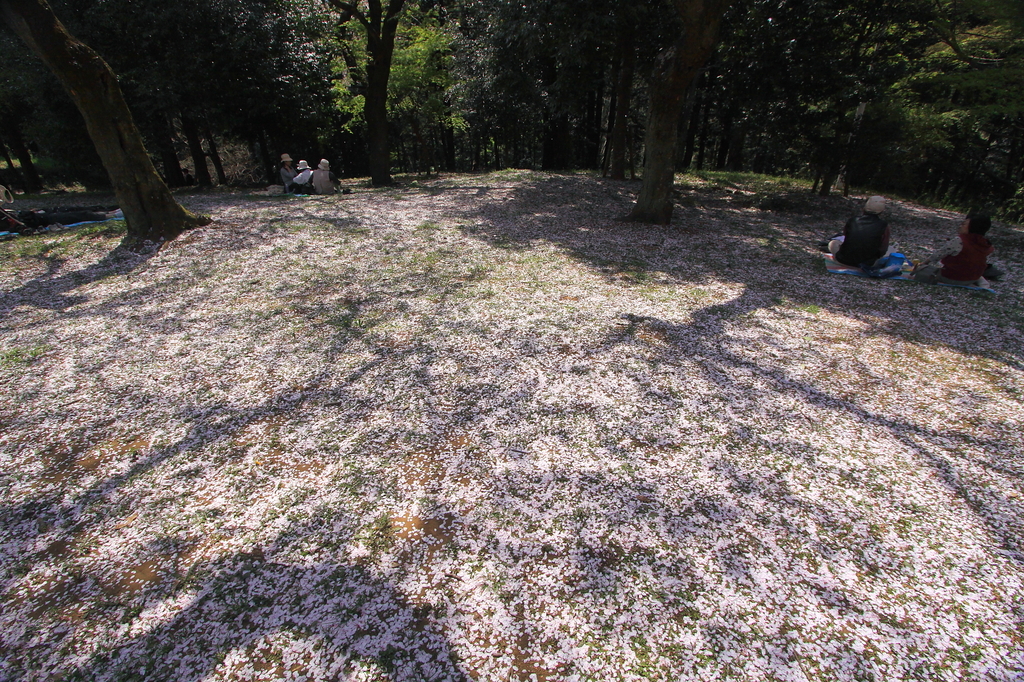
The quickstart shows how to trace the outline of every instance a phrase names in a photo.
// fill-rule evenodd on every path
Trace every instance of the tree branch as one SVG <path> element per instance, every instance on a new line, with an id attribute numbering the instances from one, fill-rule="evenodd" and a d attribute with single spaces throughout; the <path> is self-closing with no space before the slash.
<path id="1" fill-rule="evenodd" d="M 350 18 L 354 17 L 369 30 L 370 26 L 369 22 L 366 16 L 358 7 L 355 3 L 349 2 L 345 2 L 342 0 L 326 0 L 329 5 L 343 13 L 339 23 L 346 23 Z"/>

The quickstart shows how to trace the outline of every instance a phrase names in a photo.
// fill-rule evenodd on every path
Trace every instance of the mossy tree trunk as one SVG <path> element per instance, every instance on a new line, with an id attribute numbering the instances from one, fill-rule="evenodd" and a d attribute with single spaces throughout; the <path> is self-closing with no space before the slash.
<path id="1" fill-rule="evenodd" d="M 713 50 L 722 16 L 732 0 L 675 0 L 674 4 L 682 21 L 683 31 L 679 39 L 659 54 L 651 78 L 650 106 L 645 137 L 645 157 L 641 191 L 628 219 L 640 222 L 669 224 L 673 211 L 672 194 L 674 183 L 674 162 L 679 120 L 688 86 L 698 74 Z"/>
<path id="2" fill-rule="evenodd" d="M 156 242 L 172 239 L 185 230 L 209 221 L 193 215 L 178 204 L 157 172 L 147 152 L 124 99 L 115 75 L 103 59 L 89 47 L 71 35 L 55 15 L 46 0 L 0 0 L 0 14 L 8 25 L 44 62 L 58 78 L 84 117 L 91 138 L 110 178 L 128 227 L 125 245 L 135 249 L 147 241 Z"/>

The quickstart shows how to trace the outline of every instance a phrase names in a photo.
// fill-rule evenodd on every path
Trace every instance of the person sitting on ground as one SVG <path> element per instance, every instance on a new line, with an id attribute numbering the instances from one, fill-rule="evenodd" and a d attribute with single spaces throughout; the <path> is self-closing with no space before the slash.
<path id="1" fill-rule="evenodd" d="M 988 266 L 987 259 L 994 251 L 994 247 L 985 236 L 991 225 L 991 219 L 987 215 L 970 214 L 961 223 L 958 230 L 958 235 L 936 250 L 915 268 L 913 276 L 915 280 L 933 284 L 940 283 L 988 288 L 989 284 L 986 275 L 998 278 L 1002 273 Z"/>
<path id="2" fill-rule="evenodd" d="M 838 262 L 847 265 L 864 268 L 881 267 L 889 252 L 890 229 L 887 222 L 881 219 L 880 214 L 886 209 L 886 199 L 880 196 L 872 196 L 865 202 L 863 215 L 850 218 L 844 227 L 843 234 L 832 239 L 827 246 Z"/>
<path id="3" fill-rule="evenodd" d="M 316 170 L 312 171 L 312 183 L 316 194 L 327 195 L 331 195 L 335 194 L 337 190 L 338 180 L 334 173 L 330 171 L 330 166 L 329 161 L 325 159 L 321 159 Z"/>
<path id="4" fill-rule="evenodd" d="M 296 194 L 313 194 L 312 176 L 312 172 L 306 160 L 300 160 L 296 169 L 298 172 L 292 182 L 292 191 Z"/>
<path id="5" fill-rule="evenodd" d="M 292 159 L 288 153 L 282 153 L 281 158 L 282 166 L 280 170 L 280 176 L 285 192 L 291 192 L 294 179 L 298 173 L 292 165 Z"/>

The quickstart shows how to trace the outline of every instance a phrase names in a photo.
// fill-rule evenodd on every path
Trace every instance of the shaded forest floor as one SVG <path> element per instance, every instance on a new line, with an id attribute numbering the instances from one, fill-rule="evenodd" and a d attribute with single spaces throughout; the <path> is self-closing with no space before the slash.
<path id="1" fill-rule="evenodd" d="M 113 253 L 119 226 L 107 224 L 0 244 L 0 680 L 761 680 L 1010 680 L 1024 674 L 1024 290 L 1024 230 L 998 224 L 990 235 L 1008 277 L 991 293 L 828 275 L 814 244 L 840 228 L 857 204 L 768 183 L 686 180 L 675 225 L 665 228 L 621 223 L 639 184 L 519 171 L 440 179 L 328 198 L 272 198 L 230 193 L 182 196 L 183 203 L 216 219 L 147 258 Z M 913 258 L 954 234 L 958 220 L 949 213 L 897 202 L 890 213 L 896 243 Z"/>

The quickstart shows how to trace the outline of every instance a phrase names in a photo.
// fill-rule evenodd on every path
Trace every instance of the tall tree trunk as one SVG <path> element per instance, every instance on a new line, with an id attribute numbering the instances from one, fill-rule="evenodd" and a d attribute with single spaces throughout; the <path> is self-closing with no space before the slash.
<path id="1" fill-rule="evenodd" d="M 697 157 L 696 166 L 698 170 L 704 170 L 708 140 L 710 132 L 710 127 L 712 103 L 710 98 L 705 102 L 697 147 Z"/>
<path id="2" fill-rule="evenodd" d="M 674 182 L 674 161 L 678 130 L 678 121 L 687 88 L 713 50 L 722 16 L 731 0 L 674 0 L 683 25 L 683 33 L 676 43 L 659 53 L 652 76 L 651 100 L 645 139 L 645 157 L 642 188 L 629 219 L 642 222 L 669 224 L 673 210 L 672 193 Z"/>
<path id="3" fill-rule="evenodd" d="M 747 131 L 747 127 L 745 121 L 738 124 L 734 123 L 731 133 L 726 161 L 726 168 L 731 171 L 742 171 L 744 163 L 744 149 L 746 141 Z"/>
<path id="4" fill-rule="evenodd" d="M 0 0 L 0 11 L 5 21 L 57 76 L 84 117 L 90 136 L 109 175 L 128 227 L 125 245 L 136 249 L 145 241 L 157 242 L 175 237 L 186 229 L 210 221 L 193 215 L 177 204 L 150 159 L 111 69 L 95 52 L 69 34 L 44 0 Z"/>
<path id="5" fill-rule="evenodd" d="M 387 116 L 387 92 L 396 35 L 405 0 L 388 0 L 385 8 L 380 0 L 368 0 L 368 13 L 359 8 L 359 3 L 342 0 L 326 0 L 329 4 L 342 12 L 341 22 L 345 22 L 354 17 L 366 28 L 369 62 L 366 68 L 367 78 L 367 87 L 364 99 L 364 118 L 367 124 L 369 162 L 372 185 L 379 186 L 391 184 L 390 163 L 389 128 Z"/>
<path id="6" fill-rule="evenodd" d="M 181 168 L 174 142 L 175 135 L 172 125 L 164 116 L 157 124 L 158 128 L 154 134 L 164 170 L 164 177 L 167 184 L 171 187 L 181 187 L 185 185 L 184 175 Z"/>
<path id="7" fill-rule="evenodd" d="M 386 103 L 387 99 L 387 83 L 390 73 L 378 65 L 368 68 L 368 85 L 364 102 L 364 115 L 367 125 L 368 146 L 371 181 L 374 186 L 384 186 L 393 183 L 390 172 L 391 164 Z"/>
<path id="8" fill-rule="evenodd" d="M 570 126 L 567 118 L 564 114 L 548 112 L 544 118 L 544 131 L 542 155 L 542 170 L 564 170 L 569 168 L 569 132 Z"/>
<path id="9" fill-rule="evenodd" d="M 609 100 L 606 128 L 608 132 L 606 136 L 602 154 L 601 168 L 602 176 L 606 177 L 609 175 L 611 159 L 612 136 L 616 112 L 616 90 L 619 74 L 619 65 L 617 59 L 613 66 L 611 94 Z"/>
<path id="10" fill-rule="evenodd" d="M 182 113 L 181 118 L 182 130 L 189 148 L 195 170 L 197 185 L 202 188 L 212 187 L 212 181 L 206 161 L 206 154 L 202 147 L 198 126 L 194 119 Z"/>
<path id="11" fill-rule="evenodd" d="M 610 178 L 616 180 L 624 180 L 626 167 L 627 121 L 630 105 L 635 65 L 636 52 L 633 39 L 633 26 L 622 18 L 617 39 L 617 51 L 619 55 L 618 73 L 615 85 L 615 113 L 610 142 L 611 149 Z"/>
<path id="12" fill-rule="evenodd" d="M 541 170 L 563 170 L 569 168 L 569 137 L 570 127 L 567 115 L 559 110 L 555 89 L 558 78 L 557 63 L 553 54 L 548 54 L 541 59 L 542 67 L 544 88 L 547 93 L 543 117 L 543 128 Z"/>
<path id="13" fill-rule="evenodd" d="M 266 180 L 272 184 L 279 184 L 281 180 L 271 154 L 267 135 L 265 130 L 261 129 L 259 133 L 259 157 L 264 169 Z"/>
<path id="14" fill-rule="evenodd" d="M 43 183 L 34 165 L 30 151 L 20 132 L 17 122 L 7 118 L 5 122 L 6 131 L 14 153 L 19 162 L 25 183 L 25 189 L 29 192 L 37 192 L 43 189 Z"/>
<path id="15" fill-rule="evenodd" d="M 210 129 L 206 128 L 205 133 L 205 137 L 207 141 L 209 149 L 209 157 L 213 164 L 218 179 L 218 183 L 222 186 L 227 185 L 227 180 L 222 161 L 218 151 L 214 137 Z"/>
<path id="16" fill-rule="evenodd" d="M 602 113 L 604 98 L 604 78 L 602 77 L 598 83 L 596 89 L 588 92 L 587 124 L 585 134 L 586 156 L 584 163 L 586 167 L 596 169 L 600 168 L 601 156 Z"/>
<path id="17" fill-rule="evenodd" d="M 733 122 L 733 113 L 730 108 L 721 120 L 721 129 L 719 135 L 717 151 L 714 164 L 714 170 L 723 170 L 725 166 L 732 134 Z"/>
<path id="18" fill-rule="evenodd" d="M 445 125 L 442 134 L 443 145 L 446 171 L 453 172 L 456 170 L 456 147 L 454 131 L 453 127 L 449 125 Z"/>
<path id="19" fill-rule="evenodd" d="M 689 168 L 692 164 L 698 132 L 703 112 L 706 107 L 705 101 L 706 99 L 703 86 L 706 81 L 706 72 L 703 72 L 697 81 L 693 106 L 688 122 L 685 143 L 683 158 L 680 167 L 684 169 Z"/>
<path id="20" fill-rule="evenodd" d="M 823 172 L 821 185 L 818 191 L 819 196 L 828 196 L 831 192 L 832 188 L 839 176 L 840 166 L 840 161 L 837 159 L 828 163 Z"/>

